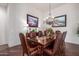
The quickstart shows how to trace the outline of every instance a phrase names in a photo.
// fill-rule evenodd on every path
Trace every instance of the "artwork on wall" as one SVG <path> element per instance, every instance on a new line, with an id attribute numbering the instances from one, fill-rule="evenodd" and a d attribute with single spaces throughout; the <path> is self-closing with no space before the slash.
<path id="1" fill-rule="evenodd" d="M 37 17 L 27 14 L 27 23 L 29 27 L 38 27 L 38 17 Z"/>
<path id="2" fill-rule="evenodd" d="M 66 19 L 67 15 L 60 15 L 62 16 L 58 16 L 54 17 L 54 21 L 53 22 L 52 27 L 66 27 Z"/>

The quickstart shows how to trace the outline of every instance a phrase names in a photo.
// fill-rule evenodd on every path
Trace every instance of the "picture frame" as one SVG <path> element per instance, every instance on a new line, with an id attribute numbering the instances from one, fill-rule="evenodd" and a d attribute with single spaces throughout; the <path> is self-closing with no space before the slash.
<path id="1" fill-rule="evenodd" d="M 29 27 L 38 27 L 38 19 L 40 18 L 30 15 L 31 14 L 27 14 L 27 23 Z"/>
<path id="2" fill-rule="evenodd" d="M 53 22 L 52 27 L 66 27 L 66 25 L 67 15 L 60 15 L 62 16 L 58 16 L 54 17 L 54 21 Z"/>

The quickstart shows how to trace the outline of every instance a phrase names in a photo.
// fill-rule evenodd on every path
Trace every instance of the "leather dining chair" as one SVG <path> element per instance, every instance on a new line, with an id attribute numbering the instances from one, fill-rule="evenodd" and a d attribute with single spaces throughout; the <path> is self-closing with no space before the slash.
<path id="1" fill-rule="evenodd" d="M 38 44 L 35 42 L 33 41 L 36 41 L 36 32 L 29 32 L 31 33 L 26 33 L 26 38 L 29 37 L 29 39 L 27 39 L 28 45 L 31 47 L 36 47 Z"/>
<path id="2" fill-rule="evenodd" d="M 62 37 L 63 45 L 65 43 L 65 39 L 67 34 L 67 31 L 66 31 L 64 32 L 63 32 Z"/>
<path id="3" fill-rule="evenodd" d="M 28 54 L 28 50 L 26 45 L 25 38 L 24 34 L 20 33 L 19 34 L 20 39 L 21 43 L 21 44 L 23 51 L 23 57 L 25 53 Z"/>
<path id="4" fill-rule="evenodd" d="M 30 38 L 32 38 L 36 37 L 36 32 L 30 32 L 29 35 Z M 26 34 L 28 34 L 27 32 Z"/>
<path id="5" fill-rule="evenodd" d="M 61 41 L 60 45 L 60 49 L 59 47 L 61 55 L 65 55 L 65 39 L 67 32 L 66 30 L 65 32 L 63 32 Z"/>
<path id="6" fill-rule="evenodd" d="M 61 31 L 57 30 L 53 35 L 52 33 L 52 37 L 54 34 L 55 38 L 53 36 L 52 40 L 53 40 L 47 47 L 47 48 L 52 49 L 53 49 L 56 37 L 57 37 L 57 35 L 61 34 Z"/>
<path id="7" fill-rule="evenodd" d="M 56 30 L 55 34 L 56 33 L 57 34 L 61 32 L 62 31 Z"/>
<path id="8" fill-rule="evenodd" d="M 44 51 L 45 54 L 50 56 L 54 55 L 52 56 L 56 55 L 60 55 L 59 51 L 61 51 L 59 49 L 60 45 L 61 37 L 62 39 L 62 34 L 60 33 L 61 34 L 57 34 L 56 39 L 54 43 L 54 45 L 51 45 L 54 47 L 50 49 L 49 48 L 45 48 Z"/>
<path id="9" fill-rule="evenodd" d="M 42 31 L 39 31 L 38 34 L 39 37 L 43 36 L 43 35 Z"/>
<path id="10" fill-rule="evenodd" d="M 39 47 L 31 48 L 29 46 L 27 41 L 27 37 L 25 38 L 24 34 L 20 33 L 19 35 L 22 47 L 23 51 L 23 57 L 25 53 L 26 54 L 29 56 L 34 56 L 38 54 L 39 52 Z"/>
<path id="11" fill-rule="evenodd" d="M 38 42 L 35 41 L 32 38 L 34 37 L 32 36 L 31 39 L 28 39 L 27 35 L 26 35 L 26 44 L 28 48 L 28 54 L 31 55 L 32 54 L 32 55 L 40 55 L 40 46 Z M 33 33 L 31 35 L 33 35 Z M 32 54 L 33 52 L 34 54 Z M 27 34 L 27 33 L 26 33 Z M 30 36 L 30 35 L 29 35 Z"/>

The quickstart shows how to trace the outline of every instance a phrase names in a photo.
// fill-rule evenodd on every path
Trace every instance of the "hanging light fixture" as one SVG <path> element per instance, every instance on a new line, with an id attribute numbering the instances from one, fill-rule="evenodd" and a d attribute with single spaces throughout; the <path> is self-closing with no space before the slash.
<path id="1" fill-rule="evenodd" d="M 46 18 L 46 23 L 50 25 L 52 25 L 53 21 L 54 18 L 52 17 L 51 10 L 51 3 L 49 3 L 49 15 L 47 19 Z"/>

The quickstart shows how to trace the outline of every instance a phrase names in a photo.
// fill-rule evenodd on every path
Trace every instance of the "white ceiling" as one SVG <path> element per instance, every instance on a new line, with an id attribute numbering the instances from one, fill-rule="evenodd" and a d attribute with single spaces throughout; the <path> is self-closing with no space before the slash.
<path id="1" fill-rule="evenodd" d="M 49 3 L 30 3 L 27 5 L 34 7 L 32 8 L 36 8 L 38 10 L 45 12 L 46 10 L 46 13 L 49 9 Z M 65 4 L 66 3 L 51 3 L 51 9 L 53 9 Z"/>
<path id="2" fill-rule="evenodd" d="M 27 5 L 31 7 L 35 8 L 40 11 L 45 12 L 47 12 L 49 9 L 49 3 L 24 3 Z M 58 7 L 66 3 L 51 3 L 51 9 L 57 8 Z M 0 3 L 0 6 L 6 7 L 8 4 L 9 3 Z"/>

